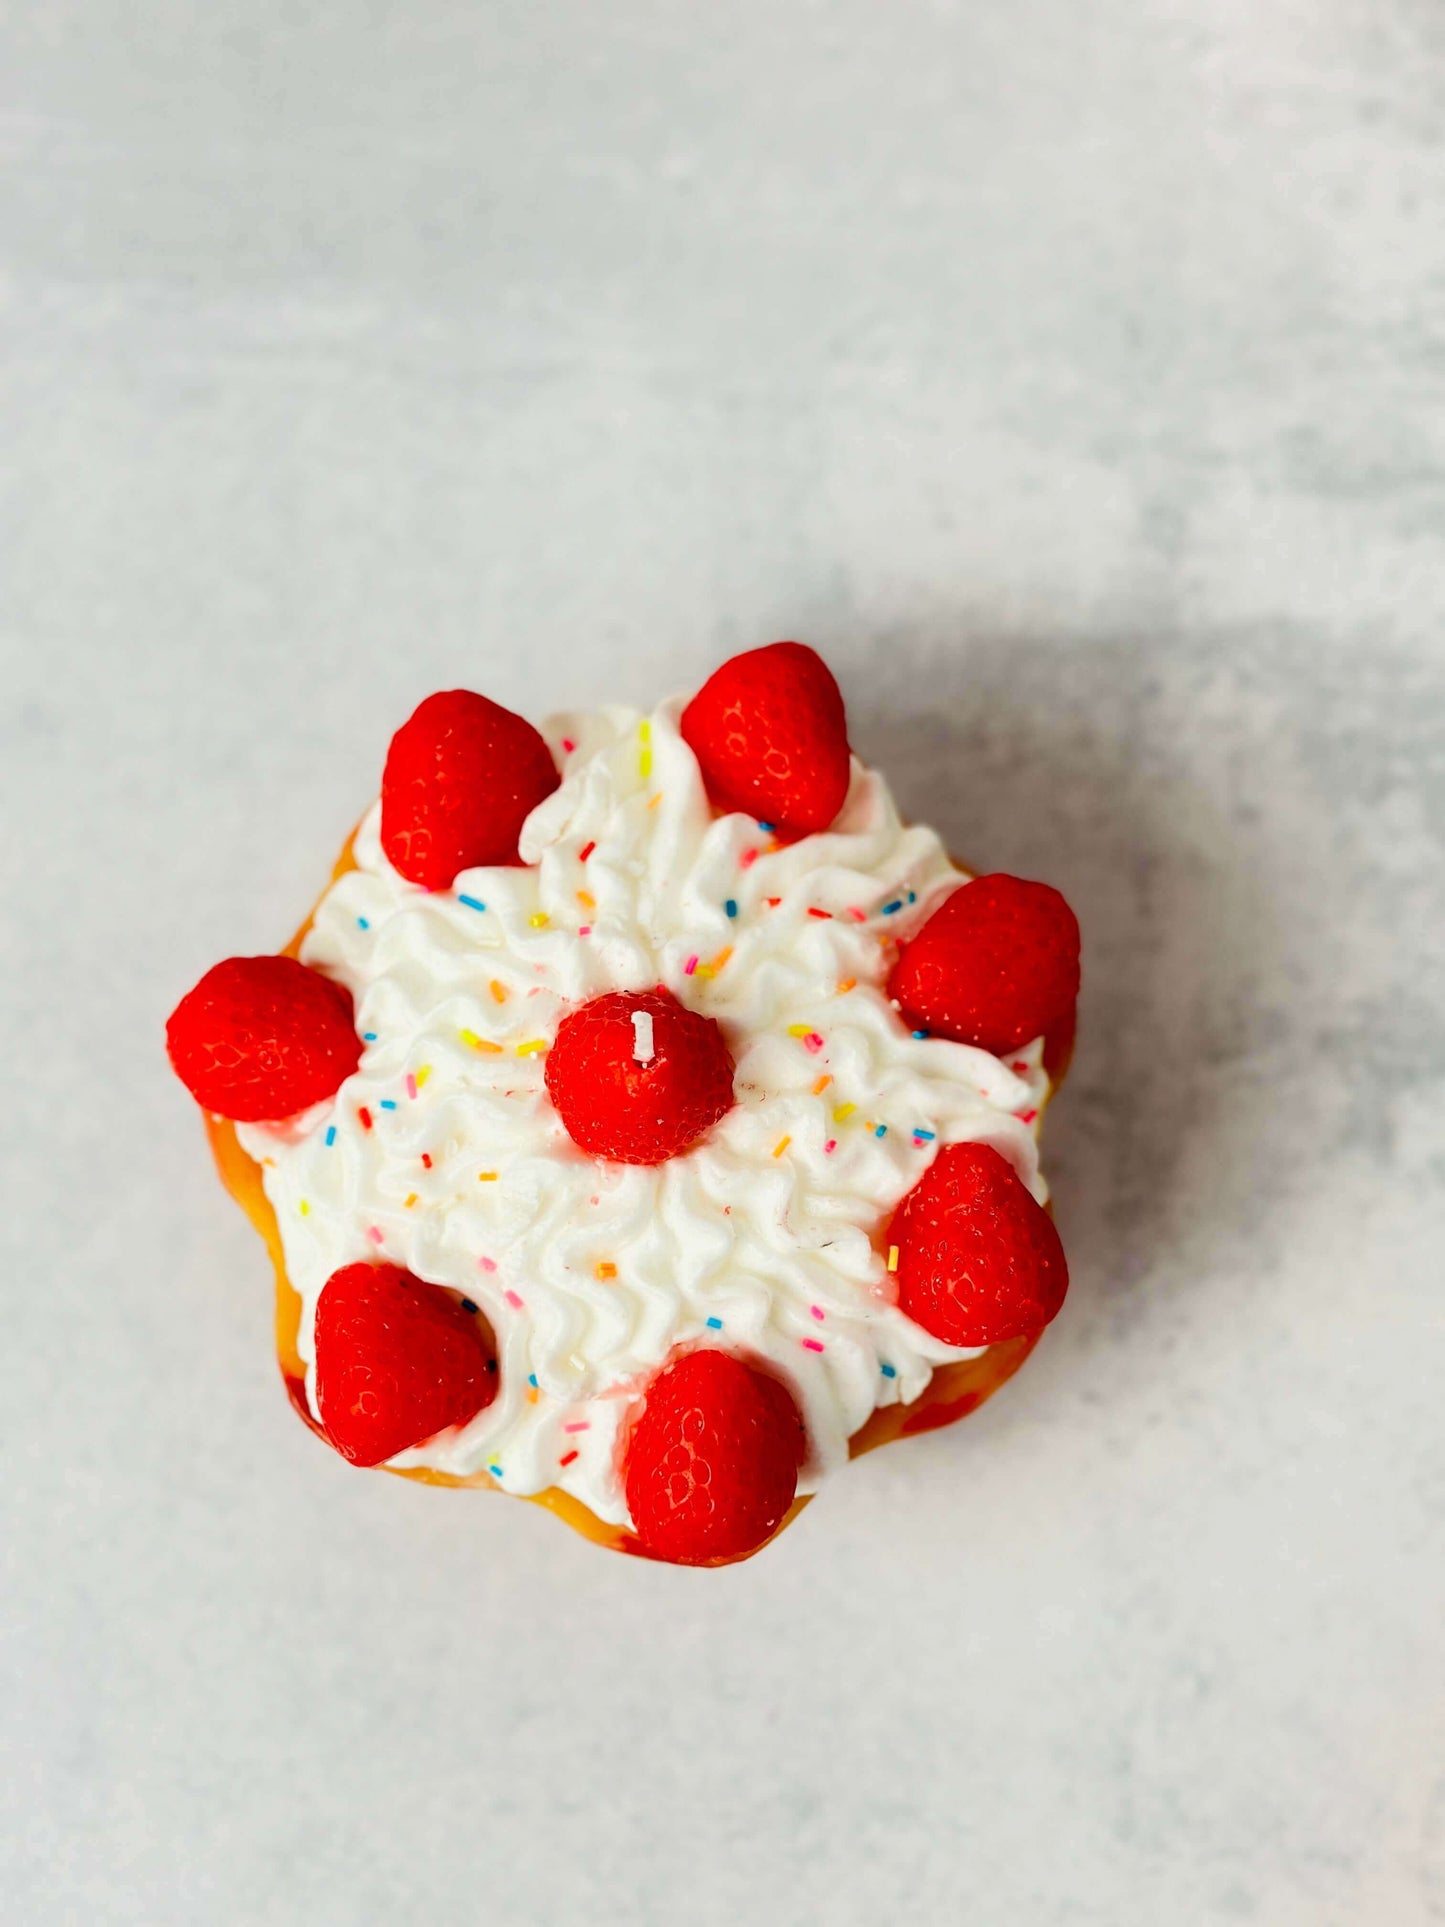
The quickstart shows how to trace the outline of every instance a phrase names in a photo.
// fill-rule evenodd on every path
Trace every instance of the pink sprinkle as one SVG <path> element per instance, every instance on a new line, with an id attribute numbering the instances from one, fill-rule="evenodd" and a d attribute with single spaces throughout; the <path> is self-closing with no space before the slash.
<path id="1" fill-rule="evenodd" d="M 1020 1121 L 1027 1125 L 1031 1125 L 1039 1115 L 1037 1109 L 1031 1109 L 1021 1114 Z"/>
<path id="2" fill-rule="evenodd" d="M 373 1225 L 367 1228 L 367 1236 L 375 1243 L 380 1246 L 384 1241 L 384 1235 L 382 1231 L 379 1227 Z"/>
<path id="3" fill-rule="evenodd" d="M 751 867 L 756 860 L 759 853 L 756 848 L 749 848 L 740 855 L 739 866 L 745 870 Z"/>
<path id="4" fill-rule="evenodd" d="M 825 1318 L 825 1313 L 817 1304 L 810 1306 L 810 1313 L 817 1319 L 821 1321 Z"/>
<path id="5" fill-rule="evenodd" d="M 509 1287 L 503 1294 L 505 1301 L 514 1308 L 519 1309 L 524 1308 L 524 1300 Z"/>
<path id="6" fill-rule="evenodd" d="M 415 1100 L 417 1096 L 417 1086 L 414 1074 L 408 1073 L 405 1081 L 407 1093 L 409 1099 Z"/>
<path id="7" fill-rule="evenodd" d="M 589 925 L 587 926 L 580 926 L 578 932 L 579 937 L 585 937 L 590 936 L 593 927 Z"/>
<path id="8" fill-rule="evenodd" d="M 576 745 L 574 741 L 564 737 L 561 744 L 564 752 L 569 755 L 575 751 Z"/>
<path id="9" fill-rule="evenodd" d="M 692 955 L 687 961 L 684 967 L 684 974 L 690 976 L 695 973 L 699 960 L 698 955 Z"/>
<path id="10" fill-rule="evenodd" d="M 860 908 L 854 907 L 849 907 L 845 914 L 851 919 L 856 922 L 862 923 L 867 921 L 867 913 Z"/>
<path id="11" fill-rule="evenodd" d="M 837 1139 L 831 1139 L 826 1142 L 824 1148 L 825 1154 L 830 1154 L 836 1149 Z"/>
<path id="12" fill-rule="evenodd" d="M 801 1341 L 802 1347 L 821 1354 L 825 1348 L 822 1342 L 811 1338 Z"/>
<path id="13" fill-rule="evenodd" d="M 575 1434 L 587 1431 L 590 1427 L 590 1422 L 583 1421 L 569 1423 L 563 1426 L 564 1433 Z"/>
<path id="14" fill-rule="evenodd" d="M 497 1268 L 495 1260 L 485 1256 L 478 1259 L 479 1268 L 485 1272 L 494 1274 Z"/>
<path id="15" fill-rule="evenodd" d="M 816 1054 L 824 1048 L 824 1039 L 819 1033 L 812 1032 L 802 1040 L 805 1048 L 810 1054 Z"/>

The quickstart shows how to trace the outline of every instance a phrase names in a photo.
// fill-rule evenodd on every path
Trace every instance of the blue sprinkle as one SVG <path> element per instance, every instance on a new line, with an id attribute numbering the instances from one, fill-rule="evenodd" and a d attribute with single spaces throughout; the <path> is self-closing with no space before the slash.
<path id="1" fill-rule="evenodd" d="M 538 1381 L 535 1374 L 528 1374 L 528 1384 L 536 1390 L 538 1387 Z"/>
<path id="2" fill-rule="evenodd" d="M 913 1133 L 914 1138 L 918 1140 L 931 1142 L 935 1141 L 936 1135 L 934 1132 L 919 1127 L 915 1127 Z"/>
<path id="3" fill-rule="evenodd" d="M 469 1298 L 463 1297 L 460 1301 L 462 1308 L 470 1314 L 476 1314 L 479 1309 L 478 1305 Z"/>
<path id="4" fill-rule="evenodd" d="M 892 1365 L 884 1362 L 881 1366 L 881 1371 L 884 1376 L 890 1379 L 896 1377 L 896 1368 Z"/>
<path id="5" fill-rule="evenodd" d="M 398 1108 L 396 1100 L 380 1100 L 380 1108 L 394 1111 Z"/>
<path id="6" fill-rule="evenodd" d="M 882 914 L 887 915 L 895 914 L 903 908 L 903 899 L 895 899 L 895 900 L 883 906 Z"/>
<path id="7" fill-rule="evenodd" d="M 489 1464 L 487 1470 L 495 1477 L 500 1478 L 503 1476 L 502 1469 L 499 1465 L 493 1464 Z"/>
<path id="8" fill-rule="evenodd" d="M 359 915 L 356 920 L 358 925 L 362 930 L 366 930 L 370 928 L 369 920 Z"/>
<path id="9" fill-rule="evenodd" d="M 909 904 L 915 903 L 917 899 L 916 892 L 911 890 L 907 893 L 907 900 Z"/>
<path id="10" fill-rule="evenodd" d="M 725 904 L 725 911 L 729 919 L 736 919 L 738 912 L 738 906 L 735 900 L 729 898 Z"/>
<path id="11" fill-rule="evenodd" d="M 760 832 L 767 834 L 771 834 L 775 829 L 775 825 L 771 823 L 759 820 L 757 826 Z"/>
<path id="12" fill-rule="evenodd" d="M 706 1319 L 706 1324 L 708 1328 L 716 1330 L 721 1330 L 723 1326 L 723 1320 L 714 1316 Z"/>
<path id="13" fill-rule="evenodd" d="M 874 1134 L 876 1138 L 880 1139 L 886 1134 L 888 1126 L 884 1125 L 880 1125 L 876 1127 Z"/>
<path id="14" fill-rule="evenodd" d="M 327 1127 L 324 1143 L 328 1148 L 334 1144 L 336 1137 L 336 1127 L 333 1125 Z"/>
<path id="15" fill-rule="evenodd" d="M 363 1041 L 368 1042 L 374 1042 L 377 1038 L 377 1033 L 373 1032 L 363 1033 Z"/>
<path id="16" fill-rule="evenodd" d="M 927 1039 L 930 1034 L 927 1030 L 920 1029 L 914 1030 L 911 1034 L 914 1039 L 919 1040 Z"/>
<path id="17" fill-rule="evenodd" d="M 459 894 L 458 901 L 463 905 L 478 912 L 485 912 L 487 907 L 484 902 L 466 894 Z"/>

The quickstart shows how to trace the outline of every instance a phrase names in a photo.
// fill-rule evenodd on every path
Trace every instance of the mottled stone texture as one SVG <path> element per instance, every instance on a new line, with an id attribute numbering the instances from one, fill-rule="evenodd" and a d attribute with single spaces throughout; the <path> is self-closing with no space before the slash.
<path id="1" fill-rule="evenodd" d="M 724 9 L 664 4 L 17 0 L 0 12 L 0 673 L 5 1291 L 0 1881 L 7 1917 L 30 1923 L 724 1923 L 1408 1927 L 1445 1917 L 1442 1612 L 1445 1163 L 1445 13 L 1429 0 L 752 0 Z M 828 650 L 849 694 L 856 742 L 972 861 L 1048 876 L 1077 903 L 1087 938 L 1084 1041 L 1049 1141 L 1075 1293 L 1023 1377 L 967 1425 L 863 1462 L 765 1559 L 723 1575 L 646 1571 L 592 1552 L 531 1509 L 356 1477 L 297 1427 L 273 1378 L 263 1265 L 161 1060 L 163 1014 L 211 960 L 284 938 L 377 781 L 388 733 L 429 688 L 465 682 L 528 712 L 691 684 L 726 651 L 783 634 Z"/>

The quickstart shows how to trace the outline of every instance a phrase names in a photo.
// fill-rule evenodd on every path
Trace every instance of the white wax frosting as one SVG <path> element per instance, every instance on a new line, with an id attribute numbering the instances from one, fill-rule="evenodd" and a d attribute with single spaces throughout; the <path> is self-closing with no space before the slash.
<path id="1" fill-rule="evenodd" d="M 353 992 L 365 1055 L 333 1100 L 282 1126 L 238 1126 L 243 1148 L 260 1160 L 302 1312 L 299 1345 L 314 1406 L 313 1335 L 317 1297 L 336 1268 L 381 1258 L 474 1301 L 498 1336 L 501 1389 L 485 1413 L 392 1461 L 466 1476 L 484 1470 L 517 1495 L 561 1486 L 610 1523 L 628 1523 L 618 1457 L 629 1401 L 676 1349 L 706 1342 L 766 1363 L 791 1388 L 808 1427 L 805 1492 L 847 1457 L 848 1441 L 877 1407 L 918 1397 L 938 1364 L 971 1355 L 935 1341 L 896 1307 L 882 1239 L 890 1214 L 946 1142 L 986 1141 L 1005 1154 L 1041 1201 L 1035 1126 L 1048 1089 L 1040 1039 L 1005 1063 L 975 1048 L 911 1034 L 883 990 L 893 950 L 964 877 L 930 828 L 903 825 L 883 778 L 854 761 L 847 803 L 832 829 L 783 846 L 750 817 L 713 813 L 672 699 L 646 718 L 624 707 L 555 718 L 543 728 L 565 780 L 528 818 L 520 848 L 527 867 L 470 869 L 447 892 L 429 893 L 399 877 L 381 853 L 378 804 L 355 838 L 356 869 L 329 888 L 300 954 Z M 653 1168 L 586 1157 L 569 1140 L 543 1086 L 544 1051 L 569 1005 L 602 991 L 658 985 L 719 1022 L 736 1062 L 736 1107 L 685 1154 Z"/>

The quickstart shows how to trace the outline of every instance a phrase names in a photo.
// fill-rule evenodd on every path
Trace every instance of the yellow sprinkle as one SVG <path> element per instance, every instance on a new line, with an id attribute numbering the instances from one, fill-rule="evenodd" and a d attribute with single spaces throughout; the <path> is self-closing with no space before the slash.
<path id="1" fill-rule="evenodd" d="M 610 1281 L 617 1276 L 617 1265 L 610 1261 L 599 1261 L 595 1268 L 595 1276 L 602 1281 Z"/>
<path id="2" fill-rule="evenodd" d="M 489 1040 L 482 1038 L 471 1030 L 463 1028 L 459 1033 L 463 1042 L 473 1049 L 482 1052 L 497 1054 L 501 1054 L 502 1046 Z"/>
<path id="3" fill-rule="evenodd" d="M 797 1038 L 803 1038 L 813 1034 L 813 1027 L 808 1024 L 795 1024 L 788 1027 L 788 1035 Z"/>
<path id="4" fill-rule="evenodd" d="M 639 769 L 641 777 L 645 780 L 649 778 L 652 772 L 652 752 L 650 748 L 645 748 L 640 752 L 639 761 Z"/>
<path id="5" fill-rule="evenodd" d="M 517 1055 L 522 1056 L 533 1055 L 543 1053 L 549 1048 L 547 1039 L 533 1039 L 517 1046 Z"/>
<path id="6" fill-rule="evenodd" d="M 493 998 L 499 1005 L 507 1002 L 508 994 L 506 987 L 499 981 L 494 979 L 490 983 L 490 991 Z"/>
<path id="7" fill-rule="evenodd" d="M 845 994 L 853 989 L 856 985 L 856 978 L 849 977 L 839 981 L 837 988 L 838 995 Z"/>
<path id="8" fill-rule="evenodd" d="M 639 724 L 638 732 L 640 741 L 644 744 L 651 742 L 651 727 L 649 719 L 643 719 Z"/>
<path id="9" fill-rule="evenodd" d="M 857 1110 L 856 1104 L 850 1102 L 836 1106 L 832 1114 L 835 1123 L 842 1123 Z"/>
<path id="10" fill-rule="evenodd" d="M 428 1064 L 420 1067 L 415 1074 L 415 1082 L 418 1089 L 422 1088 L 430 1076 L 432 1067 Z"/>
<path id="11" fill-rule="evenodd" d="M 791 1143 L 791 1136 L 785 1135 L 774 1148 L 771 1156 L 776 1159 L 781 1157 Z"/>
<path id="12" fill-rule="evenodd" d="M 812 1095 L 820 1095 L 832 1081 L 831 1075 L 824 1073 L 817 1079 L 812 1089 Z"/>
<path id="13" fill-rule="evenodd" d="M 531 927 L 536 928 L 545 927 L 549 921 L 548 913 L 538 911 L 531 916 L 529 920 Z"/>
<path id="14" fill-rule="evenodd" d="M 405 1208 L 410 1208 L 414 1206 L 417 1201 L 418 1194 L 412 1192 L 405 1201 Z"/>
<path id="15" fill-rule="evenodd" d="M 302 1217 L 309 1215 L 310 1207 L 308 1201 L 304 1198 L 299 1201 L 298 1208 L 299 1213 Z"/>
<path id="16" fill-rule="evenodd" d="M 576 894 L 577 900 L 583 907 L 589 910 L 595 909 L 595 899 L 591 893 L 585 890 L 578 890 Z"/>
<path id="17" fill-rule="evenodd" d="M 495 1171 L 484 1171 L 478 1173 L 478 1182 L 490 1182 L 497 1181 L 499 1174 Z"/>
<path id="18" fill-rule="evenodd" d="M 899 1257 L 899 1247 L 892 1244 L 889 1248 L 887 1267 L 890 1273 L 897 1272 Z"/>
<path id="19" fill-rule="evenodd" d="M 693 974 L 695 978 L 710 980 L 714 978 L 717 972 L 711 965 L 698 965 Z"/>

